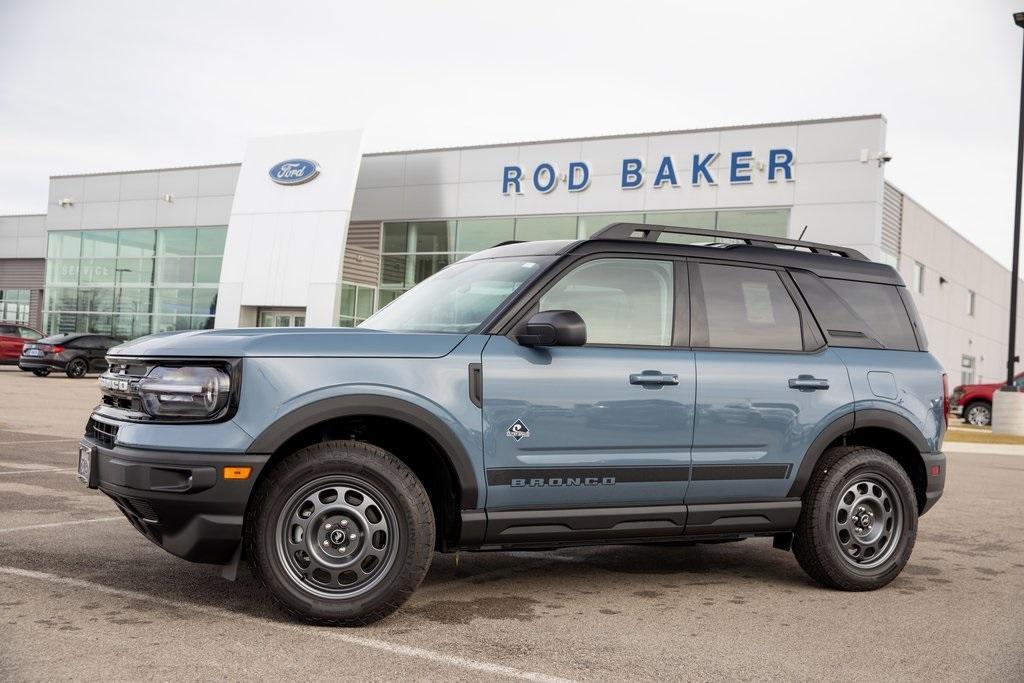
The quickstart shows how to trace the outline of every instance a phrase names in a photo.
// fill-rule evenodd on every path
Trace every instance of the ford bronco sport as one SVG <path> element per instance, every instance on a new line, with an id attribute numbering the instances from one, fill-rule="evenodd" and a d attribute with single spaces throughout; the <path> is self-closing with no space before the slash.
<path id="1" fill-rule="evenodd" d="M 944 487 L 945 375 L 927 349 L 924 330 L 898 273 L 848 248 L 760 236 L 652 225 L 614 224 L 585 240 L 507 243 L 470 256 L 427 279 L 354 329 L 223 329 L 146 337 L 114 348 L 79 453 L 79 478 L 110 496 L 135 528 L 160 547 L 187 560 L 222 564 L 229 579 L 243 557 L 282 608 L 311 622 L 365 624 L 395 611 L 423 580 L 435 551 L 549 548 L 575 544 L 720 542 L 769 535 L 779 549 L 792 549 L 801 567 L 825 587 L 866 591 L 887 585 L 903 570 L 914 545 L 918 520 L 938 499 Z"/>

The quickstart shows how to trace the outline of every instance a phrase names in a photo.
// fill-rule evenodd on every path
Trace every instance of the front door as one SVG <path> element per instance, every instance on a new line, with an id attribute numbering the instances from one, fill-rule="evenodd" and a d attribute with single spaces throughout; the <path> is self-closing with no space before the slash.
<path id="1" fill-rule="evenodd" d="M 662 522 L 666 533 L 681 533 L 684 513 L 681 506 L 687 488 L 693 421 L 694 355 L 678 337 L 688 326 L 674 320 L 676 283 L 682 278 L 685 292 L 685 266 L 679 261 L 633 258 L 595 258 L 572 268 L 543 294 L 530 310 L 574 310 L 587 324 L 587 345 L 579 347 L 529 348 L 501 335 L 491 338 L 483 351 L 483 427 L 487 482 L 488 538 L 494 542 L 522 540 L 508 523 L 496 523 L 501 511 L 544 510 L 551 539 L 577 531 L 572 525 L 614 528 L 616 519 L 587 518 L 586 509 L 621 509 L 619 526 L 627 529 L 633 523 L 630 511 L 644 506 L 679 505 L 679 518 Z M 574 510 L 574 520 L 561 527 L 551 509 Z M 523 528 L 530 527 L 528 514 Z"/>
<path id="2" fill-rule="evenodd" d="M 259 308 L 258 323 L 258 327 L 305 327 L 306 310 L 303 308 Z"/>
<path id="3" fill-rule="evenodd" d="M 851 408 L 853 399 L 848 370 L 835 351 L 824 346 L 805 306 L 801 304 L 787 272 L 774 269 L 722 264 L 690 262 L 693 334 L 696 359 L 696 411 L 693 448 L 693 477 L 687 495 L 688 505 L 768 501 L 786 498 L 805 452 L 823 427 Z"/>

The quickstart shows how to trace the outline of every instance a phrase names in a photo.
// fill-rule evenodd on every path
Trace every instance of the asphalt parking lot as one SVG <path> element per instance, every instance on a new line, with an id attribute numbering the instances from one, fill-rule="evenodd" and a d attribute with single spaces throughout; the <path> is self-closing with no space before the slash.
<path id="1" fill-rule="evenodd" d="M 357 630 L 311 627 L 288 620 L 274 609 L 245 567 L 234 584 L 221 579 L 217 567 L 190 564 L 163 552 L 136 532 L 106 497 L 79 484 L 73 470 L 76 439 L 97 396 L 94 379 L 38 378 L 9 367 L 0 372 L 0 680 L 97 679 L 217 679 L 326 677 L 343 680 L 440 679 L 471 680 L 514 678 L 537 680 L 843 678 L 1017 680 L 1024 678 L 1024 452 L 951 452 L 945 497 L 921 522 L 917 546 L 905 573 L 885 590 L 855 595 L 821 589 L 802 573 L 791 554 L 772 549 L 768 539 L 701 547 L 612 546 L 543 552 L 437 555 L 424 585 L 402 611 L 371 627 Z"/>

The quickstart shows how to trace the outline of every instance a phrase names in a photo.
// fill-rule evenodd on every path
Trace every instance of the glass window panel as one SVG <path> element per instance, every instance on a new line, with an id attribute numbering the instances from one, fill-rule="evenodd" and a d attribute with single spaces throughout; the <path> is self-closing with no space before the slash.
<path id="1" fill-rule="evenodd" d="M 95 231 L 86 231 L 82 233 L 82 245 L 81 256 L 84 258 L 111 258 L 116 256 L 117 252 L 117 231 L 113 230 L 97 230 Z"/>
<path id="2" fill-rule="evenodd" d="M 451 255 L 441 254 L 437 255 L 415 256 L 415 270 L 413 274 L 413 279 L 406 284 L 411 285 L 416 284 L 424 280 L 451 264 L 454 260 Z"/>
<path id="3" fill-rule="evenodd" d="M 357 289 L 356 310 L 356 317 L 361 320 L 370 316 L 373 312 L 373 308 L 375 289 L 367 287 L 360 287 Z"/>
<path id="4" fill-rule="evenodd" d="M 196 251 L 196 229 L 170 228 L 157 230 L 157 256 L 193 256 Z"/>
<path id="5" fill-rule="evenodd" d="M 109 259 L 82 259 L 80 263 L 80 281 L 82 285 L 93 284 L 114 284 L 116 260 L 111 258 Z"/>
<path id="6" fill-rule="evenodd" d="M 192 298 L 193 290 L 189 288 L 159 288 L 154 290 L 154 309 L 156 313 L 163 314 L 162 318 L 169 314 L 175 314 L 186 315 L 191 313 L 192 305 Z"/>
<path id="7" fill-rule="evenodd" d="M 520 218 L 515 220 L 515 239 L 520 241 L 577 239 L 577 216 L 553 216 L 551 217 L 542 217 Z"/>
<path id="8" fill-rule="evenodd" d="M 199 255 L 222 256 L 224 252 L 224 247 L 226 239 L 227 227 L 215 227 L 213 228 L 201 228 L 197 230 L 196 248 L 195 253 Z"/>
<path id="9" fill-rule="evenodd" d="M 118 256 L 131 257 L 152 257 L 155 252 L 156 231 L 151 229 L 129 229 L 127 230 L 120 230 L 118 236 Z"/>
<path id="10" fill-rule="evenodd" d="M 155 281 L 159 284 L 172 284 L 191 285 L 194 280 L 194 274 L 195 258 L 160 258 L 156 259 L 156 276 Z"/>
<path id="11" fill-rule="evenodd" d="M 109 312 L 113 310 L 114 300 L 114 288 L 106 288 L 82 287 L 79 291 L 78 298 L 78 310 L 85 312 Z"/>
<path id="12" fill-rule="evenodd" d="M 51 311 L 70 310 L 71 311 L 78 310 L 78 288 L 73 288 L 51 287 L 46 289 L 45 296 L 45 306 L 46 310 Z"/>
<path id="13" fill-rule="evenodd" d="M 416 253 L 437 252 L 447 252 L 451 250 L 454 240 L 456 223 L 452 221 L 433 221 L 431 222 L 417 222 L 409 223 L 410 235 L 415 236 L 415 249 Z"/>
<path id="14" fill-rule="evenodd" d="M 404 256 L 383 256 L 381 268 L 381 284 L 393 284 L 403 286 L 406 284 L 406 273 L 407 267 L 410 257 Z"/>
<path id="15" fill-rule="evenodd" d="M 198 330 L 213 329 L 215 318 L 212 316 L 193 316 L 191 320 L 191 329 Z"/>
<path id="16" fill-rule="evenodd" d="M 646 224 L 671 226 L 700 229 L 715 230 L 716 216 L 715 212 L 665 212 L 663 213 L 648 213 L 643 217 Z M 685 244 L 707 242 L 713 239 L 705 236 L 662 233 L 659 237 L 659 242 L 678 244 Z"/>
<path id="17" fill-rule="evenodd" d="M 479 219 L 459 220 L 457 226 L 456 252 L 473 253 L 496 245 L 514 239 L 515 219 L 509 218 L 507 219 Z"/>
<path id="18" fill-rule="evenodd" d="M 183 315 L 157 315 L 154 321 L 154 332 L 162 332 L 185 331 L 191 329 L 192 320 L 191 316 Z"/>
<path id="19" fill-rule="evenodd" d="M 154 260 L 150 258 L 118 258 L 115 273 L 115 284 L 152 284 L 153 280 L 153 276 Z"/>
<path id="20" fill-rule="evenodd" d="M 339 315 L 351 317 L 355 314 L 356 287 L 347 283 L 341 285 L 341 295 L 340 300 Z"/>
<path id="21" fill-rule="evenodd" d="M 779 237 L 784 237 L 788 234 L 789 209 L 765 209 L 758 210 L 719 211 L 717 218 L 717 229 Z M 813 239 L 812 235 L 809 239 Z"/>
<path id="22" fill-rule="evenodd" d="M 401 223 L 384 223 L 383 228 L 382 253 L 401 253 L 410 251 L 408 243 L 408 224 L 403 222 Z"/>
<path id="23" fill-rule="evenodd" d="M 706 314 L 709 346 L 713 348 L 737 348 L 771 350 L 802 350 L 802 335 L 799 315 L 795 305 L 777 273 L 772 270 L 722 265 L 700 264 L 698 268 L 703 292 L 703 301 Z"/>
<path id="24" fill-rule="evenodd" d="M 378 304 L 378 310 L 390 303 L 404 292 L 404 290 L 386 289 L 381 289 L 379 292 L 377 306 Z"/>
<path id="25" fill-rule="evenodd" d="M 79 285 L 80 260 L 58 259 L 47 262 L 47 283 L 52 284 Z"/>
<path id="26" fill-rule="evenodd" d="M 113 316 L 109 314 L 93 314 L 85 316 L 86 322 L 86 326 L 83 331 L 99 334 L 108 335 L 112 334 L 113 328 Z M 81 320 L 78 322 L 81 324 Z"/>
<path id="27" fill-rule="evenodd" d="M 827 278 L 823 281 L 868 325 L 870 334 L 886 348 L 901 350 L 919 350 L 910 319 L 896 286 Z M 837 326 L 831 323 L 831 316 L 836 307 L 828 307 L 820 313 L 815 309 L 826 330 Z"/>
<path id="28" fill-rule="evenodd" d="M 601 344 L 669 346 L 672 338 L 674 298 L 674 274 L 672 262 L 635 259 L 600 259 L 580 265 L 564 277 L 541 298 L 539 311 L 564 309 L 576 311 L 587 323 L 587 343 Z"/>
<path id="29" fill-rule="evenodd" d="M 213 288 L 196 288 L 193 292 L 193 302 L 191 312 L 195 314 L 207 316 L 212 315 L 216 312 L 216 306 L 218 289 Z"/>
<path id="30" fill-rule="evenodd" d="M 152 309 L 153 289 L 146 287 L 119 287 L 114 289 L 114 310 L 118 312 L 131 313 L 150 313 Z"/>
<path id="31" fill-rule="evenodd" d="M 599 214 L 597 215 L 581 215 L 579 218 L 579 234 L 580 238 L 588 238 L 598 231 L 612 224 L 624 222 L 631 223 L 643 223 L 643 218 L 642 214 Z"/>
<path id="32" fill-rule="evenodd" d="M 129 340 L 139 336 L 135 332 L 135 316 L 121 314 L 113 316 L 113 330 L 112 334 L 117 337 L 122 339 Z"/>
<path id="33" fill-rule="evenodd" d="M 355 327 L 355 321 L 350 318 L 340 318 L 338 324 L 339 327 Z"/>
<path id="34" fill-rule="evenodd" d="M 71 232 L 53 232 L 49 233 L 48 252 L 48 258 L 79 258 L 81 255 L 81 233 L 77 231 Z"/>
<path id="35" fill-rule="evenodd" d="M 195 260 L 195 284 L 218 284 L 222 263 L 222 259 L 218 257 L 197 257 Z"/>

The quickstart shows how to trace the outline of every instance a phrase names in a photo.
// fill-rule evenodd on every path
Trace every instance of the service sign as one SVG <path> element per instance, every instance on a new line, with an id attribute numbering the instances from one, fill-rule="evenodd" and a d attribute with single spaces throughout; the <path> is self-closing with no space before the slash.
<path id="1" fill-rule="evenodd" d="M 308 182 L 315 178 L 320 172 L 318 164 L 314 161 L 306 159 L 290 159 L 278 163 L 269 170 L 270 178 L 276 183 L 283 185 L 296 185 Z"/>

